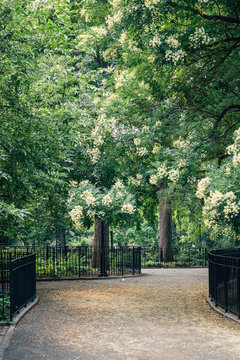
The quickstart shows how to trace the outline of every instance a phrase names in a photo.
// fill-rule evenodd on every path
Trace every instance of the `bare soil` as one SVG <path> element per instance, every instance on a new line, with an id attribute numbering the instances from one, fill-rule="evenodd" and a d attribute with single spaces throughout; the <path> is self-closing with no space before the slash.
<path id="1" fill-rule="evenodd" d="M 4 360 L 46 360 L 178 360 L 235 360 L 240 359 L 240 325 L 214 312 L 206 302 L 206 296 L 208 288 L 207 277 L 207 269 L 156 269 L 144 271 L 144 275 L 136 278 L 82 281 L 39 282 L 37 286 L 40 302 L 20 323 L 17 327 L 5 355 Z"/>

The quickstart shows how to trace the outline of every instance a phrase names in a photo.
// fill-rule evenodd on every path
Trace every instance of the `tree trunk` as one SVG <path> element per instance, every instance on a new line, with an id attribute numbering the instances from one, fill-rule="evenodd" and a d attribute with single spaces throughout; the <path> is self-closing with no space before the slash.
<path id="1" fill-rule="evenodd" d="M 105 270 L 109 270 L 109 228 L 106 222 L 98 219 L 96 219 L 95 222 L 94 238 L 94 242 L 92 256 L 92 264 L 93 268 L 99 268 L 101 269 L 103 264 L 101 263 L 104 261 L 104 268 Z M 103 252 L 104 260 L 101 255 L 101 252 Z M 102 240 L 102 236 L 103 234 L 103 238 Z"/>
<path id="2" fill-rule="evenodd" d="M 66 247 L 66 243 L 65 228 L 61 226 L 56 226 L 55 230 L 56 242 L 56 247 L 64 248 Z"/>
<path id="3" fill-rule="evenodd" d="M 165 197 L 160 194 L 158 195 L 159 199 L 159 217 L 160 237 L 159 248 L 161 261 L 168 262 L 173 261 L 172 240 L 172 220 L 171 207 L 171 203 L 167 201 Z"/>
<path id="4" fill-rule="evenodd" d="M 61 248 L 65 248 L 66 246 L 66 241 L 65 230 L 64 228 L 60 228 L 59 231 L 59 244 Z"/>

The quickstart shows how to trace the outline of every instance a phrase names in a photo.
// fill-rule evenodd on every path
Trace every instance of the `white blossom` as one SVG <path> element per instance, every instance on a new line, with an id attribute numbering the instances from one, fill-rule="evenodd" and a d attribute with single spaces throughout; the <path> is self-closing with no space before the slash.
<path id="1" fill-rule="evenodd" d="M 197 189 L 196 196 L 201 199 L 201 198 L 205 198 L 205 193 L 210 183 L 210 179 L 211 178 L 207 177 L 202 179 L 198 182 L 198 187 Z"/>
<path id="2" fill-rule="evenodd" d="M 191 46 L 194 48 L 196 48 L 201 45 L 208 44 L 211 42 L 211 39 L 207 33 L 206 33 L 204 28 L 202 27 L 200 27 L 195 30 L 194 34 L 193 34 L 189 37 L 190 45 Z"/>
<path id="3" fill-rule="evenodd" d="M 178 168 L 184 168 L 185 167 L 187 163 L 186 159 L 180 159 L 178 163 Z"/>
<path id="4" fill-rule="evenodd" d="M 96 200 L 94 196 L 91 192 L 90 190 L 86 190 L 79 196 L 83 199 L 84 199 L 88 206 L 90 206 L 94 204 Z"/>
<path id="5" fill-rule="evenodd" d="M 156 60 L 156 56 L 154 54 L 150 54 L 152 55 L 149 55 L 148 59 L 150 63 L 152 63 Z"/>
<path id="6" fill-rule="evenodd" d="M 90 183 L 90 181 L 88 180 L 84 180 L 80 182 L 80 185 L 85 185 Z"/>
<path id="7" fill-rule="evenodd" d="M 127 32 L 123 31 L 125 32 L 122 32 L 120 38 L 119 37 L 119 42 L 122 46 L 126 43 L 127 37 Z"/>
<path id="8" fill-rule="evenodd" d="M 121 210 L 123 213 L 132 214 L 135 212 L 135 208 L 132 204 L 128 203 L 125 203 L 121 208 Z"/>
<path id="9" fill-rule="evenodd" d="M 155 174 L 154 174 L 150 176 L 149 183 L 152 185 L 157 185 L 158 181 L 158 176 Z"/>
<path id="10" fill-rule="evenodd" d="M 95 217 L 96 213 L 96 211 L 91 209 L 90 208 L 87 212 L 87 216 L 91 217 Z"/>
<path id="11" fill-rule="evenodd" d="M 130 177 L 129 179 L 129 183 L 135 185 L 135 186 L 139 186 L 141 183 L 142 175 L 138 174 L 137 173 L 136 177 Z"/>
<path id="12" fill-rule="evenodd" d="M 109 3 L 114 7 L 112 8 L 116 8 L 120 5 L 121 1 L 122 0 L 109 0 Z"/>
<path id="13" fill-rule="evenodd" d="M 167 172 L 166 166 L 164 163 L 164 165 L 159 167 L 157 170 L 157 174 L 159 178 L 162 178 L 166 176 Z"/>
<path id="14" fill-rule="evenodd" d="M 114 26 L 115 24 L 119 24 L 121 22 L 123 15 L 121 11 L 119 11 L 112 16 L 108 16 L 106 21 L 109 29 L 111 30 Z"/>
<path id="15" fill-rule="evenodd" d="M 115 88 L 117 89 L 121 87 L 129 80 L 134 78 L 135 76 L 135 70 L 131 71 L 131 72 L 127 70 L 123 70 L 121 71 L 116 71 L 115 74 Z"/>
<path id="16" fill-rule="evenodd" d="M 115 48 L 110 48 L 106 49 L 103 53 L 102 51 L 102 55 L 105 61 L 111 60 L 112 59 L 116 57 L 117 53 L 117 49 Z"/>
<path id="17" fill-rule="evenodd" d="M 179 61 L 183 60 L 186 55 L 186 53 L 181 49 L 180 49 L 176 51 L 168 50 L 166 51 L 165 56 L 165 57 L 167 61 L 171 61 L 176 65 Z"/>
<path id="18" fill-rule="evenodd" d="M 177 48 L 181 45 L 180 44 L 177 38 L 173 36 L 171 36 L 166 39 L 166 43 L 169 45 L 173 48 Z"/>
<path id="19" fill-rule="evenodd" d="M 187 144 L 188 146 L 187 142 L 186 142 L 180 137 L 179 139 L 173 142 L 173 146 L 178 149 L 182 149 L 186 148 Z"/>
<path id="20" fill-rule="evenodd" d="M 81 228 L 80 227 L 80 220 L 83 216 L 83 208 L 81 206 L 77 206 L 75 207 L 71 210 L 69 214 L 77 229 Z"/>
<path id="21" fill-rule="evenodd" d="M 174 170 L 176 169 L 173 169 L 168 172 L 168 177 L 170 181 L 175 182 L 179 179 L 180 173 L 178 169 Z"/>
<path id="22" fill-rule="evenodd" d="M 152 47 L 157 47 L 161 45 L 162 43 L 162 42 L 159 36 L 157 35 L 156 35 L 149 41 L 149 45 Z"/>
<path id="23" fill-rule="evenodd" d="M 137 146 L 139 146 L 141 144 L 141 140 L 139 138 L 135 138 L 134 140 L 134 144 Z"/>
<path id="24" fill-rule="evenodd" d="M 144 4 L 147 8 L 151 10 L 152 9 L 153 9 L 155 4 L 156 5 L 162 0 L 144 0 Z"/>
<path id="25" fill-rule="evenodd" d="M 158 145 L 154 145 L 152 152 L 153 154 L 157 154 L 160 150 L 160 146 Z"/>
<path id="26" fill-rule="evenodd" d="M 227 150 L 227 154 L 230 155 L 232 155 L 232 163 L 234 167 L 238 167 L 240 164 L 240 128 L 234 132 L 234 143 L 229 146 L 228 146 Z"/>
<path id="27" fill-rule="evenodd" d="M 97 163 L 98 160 L 100 155 L 100 151 L 99 148 L 95 147 L 91 149 L 90 148 L 89 152 L 91 156 L 91 160 L 93 164 Z"/>
<path id="28" fill-rule="evenodd" d="M 107 206 L 111 204 L 112 202 L 113 201 L 110 193 L 108 193 L 108 194 L 104 196 L 102 202 L 104 206 Z"/>
<path id="29" fill-rule="evenodd" d="M 121 180 L 118 179 L 115 184 L 114 187 L 117 189 L 123 189 L 124 187 L 124 185 Z"/>
<path id="30" fill-rule="evenodd" d="M 144 147 L 141 147 L 137 149 L 137 154 L 142 157 L 142 156 L 146 156 L 144 155 L 148 154 L 148 150 Z"/>

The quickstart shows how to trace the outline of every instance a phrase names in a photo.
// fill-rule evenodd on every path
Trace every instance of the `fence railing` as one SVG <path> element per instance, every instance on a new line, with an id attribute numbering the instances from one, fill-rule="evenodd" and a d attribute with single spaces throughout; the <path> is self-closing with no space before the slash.
<path id="1" fill-rule="evenodd" d="M 0 253 L 0 259 L 12 258 L 15 258 L 35 252 L 36 256 L 36 280 L 72 278 L 72 279 L 79 278 L 103 276 L 115 276 L 134 275 L 141 272 L 141 249 L 138 247 L 117 247 L 111 248 L 107 251 L 104 251 L 99 267 L 96 268 L 92 266 L 93 252 L 93 248 L 87 246 L 58 248 L 47 246 L 40 246 L 17 247 L 12 246 L 10 247 L 2 247 Z M 8 283 L 4 286 L 7 287 Z"/>
<path id="2" fill-rule="evenodd" d="M 206 267 L 208 258 L 207 255 L 207 249 L 204 247 L 198 247 L 186 246 L 178 248 L 173 248 L 173 260 L 170 264 L 166 264 L 163 257 L 164 249 L 155 245 L 154 247 L 143 247 L 141 256 L 142 260 L 142 267 L 162 267 L 171 265 L 173 266 L 186 267 L 195 266 Z"/>
<path id="3" fill-rule="evenodd" d="M 36 297 L 36 258 L 35 254 L 30 254 L 20 257 L 19 252 L 14 260 L 13 253 L 5 251 L 0 251 L 1 272 L 0 279 L 1 288 L 0 297 L 0 321 L 4 321 L 8 320 L 12 321 L 13 317 L 25 306 L 32 300 Z"/>
<path id="4" fill-rule="evenodd" d="M 25 306 L 32 300 L 34 300 L 36 296 L 36 254 L 31 254 L 11 261 L 10 264 L 10 320 Z"/>
<path id="5" fill-rule="evenodd" d="M 226 312 L 230 312 L 234 314 L 240 319 L 240 249 L 222 249 L 220 250 L 214 250 L 209 253 L 209 296 L 215 304 L 215 306 L 219 306 L 225 310 Z"/>

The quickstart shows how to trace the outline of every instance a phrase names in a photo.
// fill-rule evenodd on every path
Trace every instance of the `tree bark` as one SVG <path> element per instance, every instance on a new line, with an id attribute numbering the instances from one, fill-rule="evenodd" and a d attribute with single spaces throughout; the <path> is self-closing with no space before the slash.
<path id="1" fill-rule="evenodd" d="M 104 254 L 105 270 L 109 270 L 109 227 L 106 222 L 98 219 L 96 219 L 95 222 L 94 236 L 94 240 L 92 256 L 92 267 L 95 268 L 101 268 L 101 260 L 102 262 L 101 255 L 101 247 L 103 247 L 102 252 L 103 250 Z M 104 237 L 102 241 L 102 227 L 103 225 L 103 229 Z"/>
<path id="2" fill-rule="evenodd" d="M 168 262 L 173 261 L 172 240 L 172 221 L 171 204 L 168 200 L 167 202 L 166 198 L 161 194 L 158 195 L 159 201 L 159 216 L 160 238 L 159 245 L 160 257 L 161 261 Z"/>
<path id="3" fill-rule="evenodd" d="M 66 246 L 66 241 L 65 230 L 64 228 L 60 228 L 59 231 L 59 243 L 61 248 L 65 248 Z"/>

